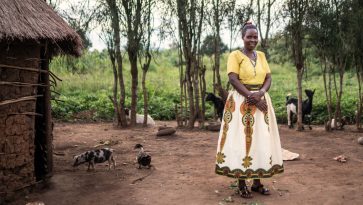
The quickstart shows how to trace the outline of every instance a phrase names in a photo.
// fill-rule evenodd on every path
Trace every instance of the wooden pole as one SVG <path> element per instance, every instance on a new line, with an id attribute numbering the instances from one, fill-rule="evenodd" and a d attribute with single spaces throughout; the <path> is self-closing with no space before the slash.
<path id="1" fill-rule="evenodd" d="M 46 85 L 44 89 L 44 121 L 45 125 L 44 129 L 45 133 L 46 148 L 47 166 L 47 172 L 46 176 L 49 177 L 53 176 L 52 175 L 53 167 L 53 146 L 52 142 L 53 138 L 52 131 L 52 126 L 51 105 L 51 94 L 50 85 L 49 64 L 49 59 L 50 57 L 48 52 L 47 51 L 47 44 L 46 42 L 45 48 L 42 52 L 41 54 L 41 58 L 47 60 L 42 61 L 41 66 L 41 70 L 43 71 L 47 71 L 42 73 L 44 82 L 42 83 Z"/>

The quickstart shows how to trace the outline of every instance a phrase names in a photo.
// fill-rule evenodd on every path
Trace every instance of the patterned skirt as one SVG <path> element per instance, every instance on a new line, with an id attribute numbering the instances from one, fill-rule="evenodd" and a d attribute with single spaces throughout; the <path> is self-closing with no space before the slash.
<path id="1" fill-rule="evenodd" d="M 264 97 L 267 103 L 268 112 L 264 113 L 252 105 L 248 105 L 244 96 L 240 95 L 236 90 L 230 91 L 224 109 L 223 120 L 220 131 L 219 136 L 216 159 L 216 173 L 222 175 L 234 178 L 245 179 L 267 178 L 284 171 L 280 139 L 275 115 L 270 96 L 267 92 Z"/>

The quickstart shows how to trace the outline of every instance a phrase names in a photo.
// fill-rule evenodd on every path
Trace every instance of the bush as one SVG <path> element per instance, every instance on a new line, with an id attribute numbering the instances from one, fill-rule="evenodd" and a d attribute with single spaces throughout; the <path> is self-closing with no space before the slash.
<path id="1" fill-rule="evenodd" d="M 64 80 L 57 86 L 57 91 L 63 94 L 58 98 L 64 102 L 53 101 L 52 105 L 54 117 L 61 120 L 73 120 L 75 117 L 96 120 L 112 120 L 114 115 L 113 105 L 107 96 L 112 95 L 113 76 L 111 66 L 106 51 L 101 52 L 96 51 L 92 52 L 86 52 L 81 58 L 77 59 L 77 65 L 82 65 L 78 71 L 74 72 L 70 72 L 62 57 L 54 58 L 51 64 L 51 70 L 59 77 Z M 154 57 L 147 76 L 147 84 L 149 100 L 149 113 L 155 120 L 175 120 L 175 104 L 179 104 L 179 98 L 180 90 L 179 83 L 178 56 L 176 50 L 164 50 Z M 269 93 L 272 99 L 278 123 L 287 123 L 286 108 L 285 104 L 286 100 L 286 95 L 289 93 L 296 97 L 296 71 L 293 65 L 287 62 L 278 64 L 276 59 L 271 61 L 270 66 L 272 73 L 272 85 Z M 327 119 L 326 101 L 325 96 L 322 77 L 320 73 L 320 68 L 317 64 L 309 63 L 309 69 L 307 75 L 304 75 L 303 84 L 303 89 L 316 89 L 315 95 L 313 101 L 312 122 L 316 124 L 323 124 Z M 342 114 L 353 120 L 356 108 L 358 88 L 354 73 L 347 72 L 345 76 L 344 87 L 344 92 L 341 104 L 342 110 Z M 124 58 L 124 74 L 126 95 L 125 106 L 130 106 L 131 100 L 129 63 L 126 55 Z M 210 57 L 204 56 L 203 61 L 207 68 L 206 75 L 207 91 L 212 92 L 212 74 Z M 222 84 L 226 86 L 227 78 L 225 72 L 228 53 L 226 53 L 221 56 L 221 70 Z M 139 114 L 143 112 L 143 101 L 141 85 L 141 80 L 139 83 L 137 110 Z M 206 103 L 206 111 L 205 115 L 209 119 L 213 117 L 214 111 L 212 104 Z M 87 113 L 81 117 L 80 113 Z M 305 93 L 302 99 L 306 99 Z"/>

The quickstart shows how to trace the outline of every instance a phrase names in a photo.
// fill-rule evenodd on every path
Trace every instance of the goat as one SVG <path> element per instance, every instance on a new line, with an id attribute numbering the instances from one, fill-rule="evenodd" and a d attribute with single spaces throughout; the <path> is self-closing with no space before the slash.
<path id="1" fill-rule="evenodd" d="M 308 98 L 302 102 L 302 112 L 303 122 L 305 122 L 305 116 L 309 117 L 308 118 L 308 125 L 310 130 L 312 129 L 310 125 L 311 121 L 311 116 L 312 106 L 313 96 L 315 92 L 315 88 L 314 91 L 313 91 L 306 89 L 305 92 Z M 291 96 L 286 96 L 286 106 L 287 112 L 288 124 L 289 128 L 293 128 L 292 118 L 294 114 L 297 114 L 297 111 L 298 99 L 294 98 L 289 97 Z"/>
<path id="2" fill-rule="evenodd" d="M 144 121 L 144 115 L 142 114 L 136 114 L 136 123 L 138 124 L 142 124 Z M 156 124 L 152 117 L 149 115 L 147 115 L 147 125 L 155 126 Z M 127 108 L 123 109 L 125 110 L 126 118 L 130 120 L 131 118 L 131 110 Z"/>
<path id="3" fill-rule="evenodd" d="M 213 103 L 216 110 L 217 110 L 217 114 L 220 120 L 222 121 L 224 105 L 224 100 L 223 102 L 222 98 L 218 97 L 212 93 L 205 93 L 207 94 L 206 99 L 206 101 L 209 101 Z"/>

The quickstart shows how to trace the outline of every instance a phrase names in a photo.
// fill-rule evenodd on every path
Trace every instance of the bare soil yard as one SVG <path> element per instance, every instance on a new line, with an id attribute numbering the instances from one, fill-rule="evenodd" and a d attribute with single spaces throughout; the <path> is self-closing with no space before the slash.
<path id="1" fill-rule="evenodd" d="M 254 199 L 244 199 L 235 194 L 231 186 L 235 180 L 214 174 L 216 147 L 219 133 L 200 130 L 188 130 L 178 129 L 175 135 L 166 137 L 156 137 L 157 128 L 136 128 L 124 130 L 115 129 L 111 123 L 72 123 L 56 123 L 54 134 L 54 176 L 50 179 L 50 183 L 42 189 L 37 190 L 11 204 L 24 204 L 28 202 L 41 201 L 48 205 L 63 205 L 78 204 L 82 205 L 97 204 L 140 205 L 182 205 L 276 204 L 363 204 L 363 147 L 357 143 L 357 138 L 363 134 L 354 132 L 353 127 L 347 127 L 345 131 L 325 132 L 323 127 L 317 126 L 303 132 L 288 129 L 286 125 L 279 125 L 282 145 L 286 149 L 300 154 L 300 160 L 284 162 L 285 172 L 270 179 L 261 181 L 271 189 L 272 196 L 265 196 L 254 194 Z M 72 156 L 91 149 L 102 141 L 107 143 L 107 139 L 115 150 L 116 170 L 108 170 L 107 163 L 97 164 L 94 171 L 86 171 L 87 167 L 82 165 L 76 168 L 72 167 Z M 143 144 L 146 151 L 151 154 L 153 167 L 149 169 L 137 169 L 135 160 L 136 152 L 132 147 L 137 143 Z M 332 159 L 343 154 L 348 157 L 348 161 L 343 164 Z M 175 126 L 175 122 L 157 122 L 158 125 L 164 125 Z"/>

